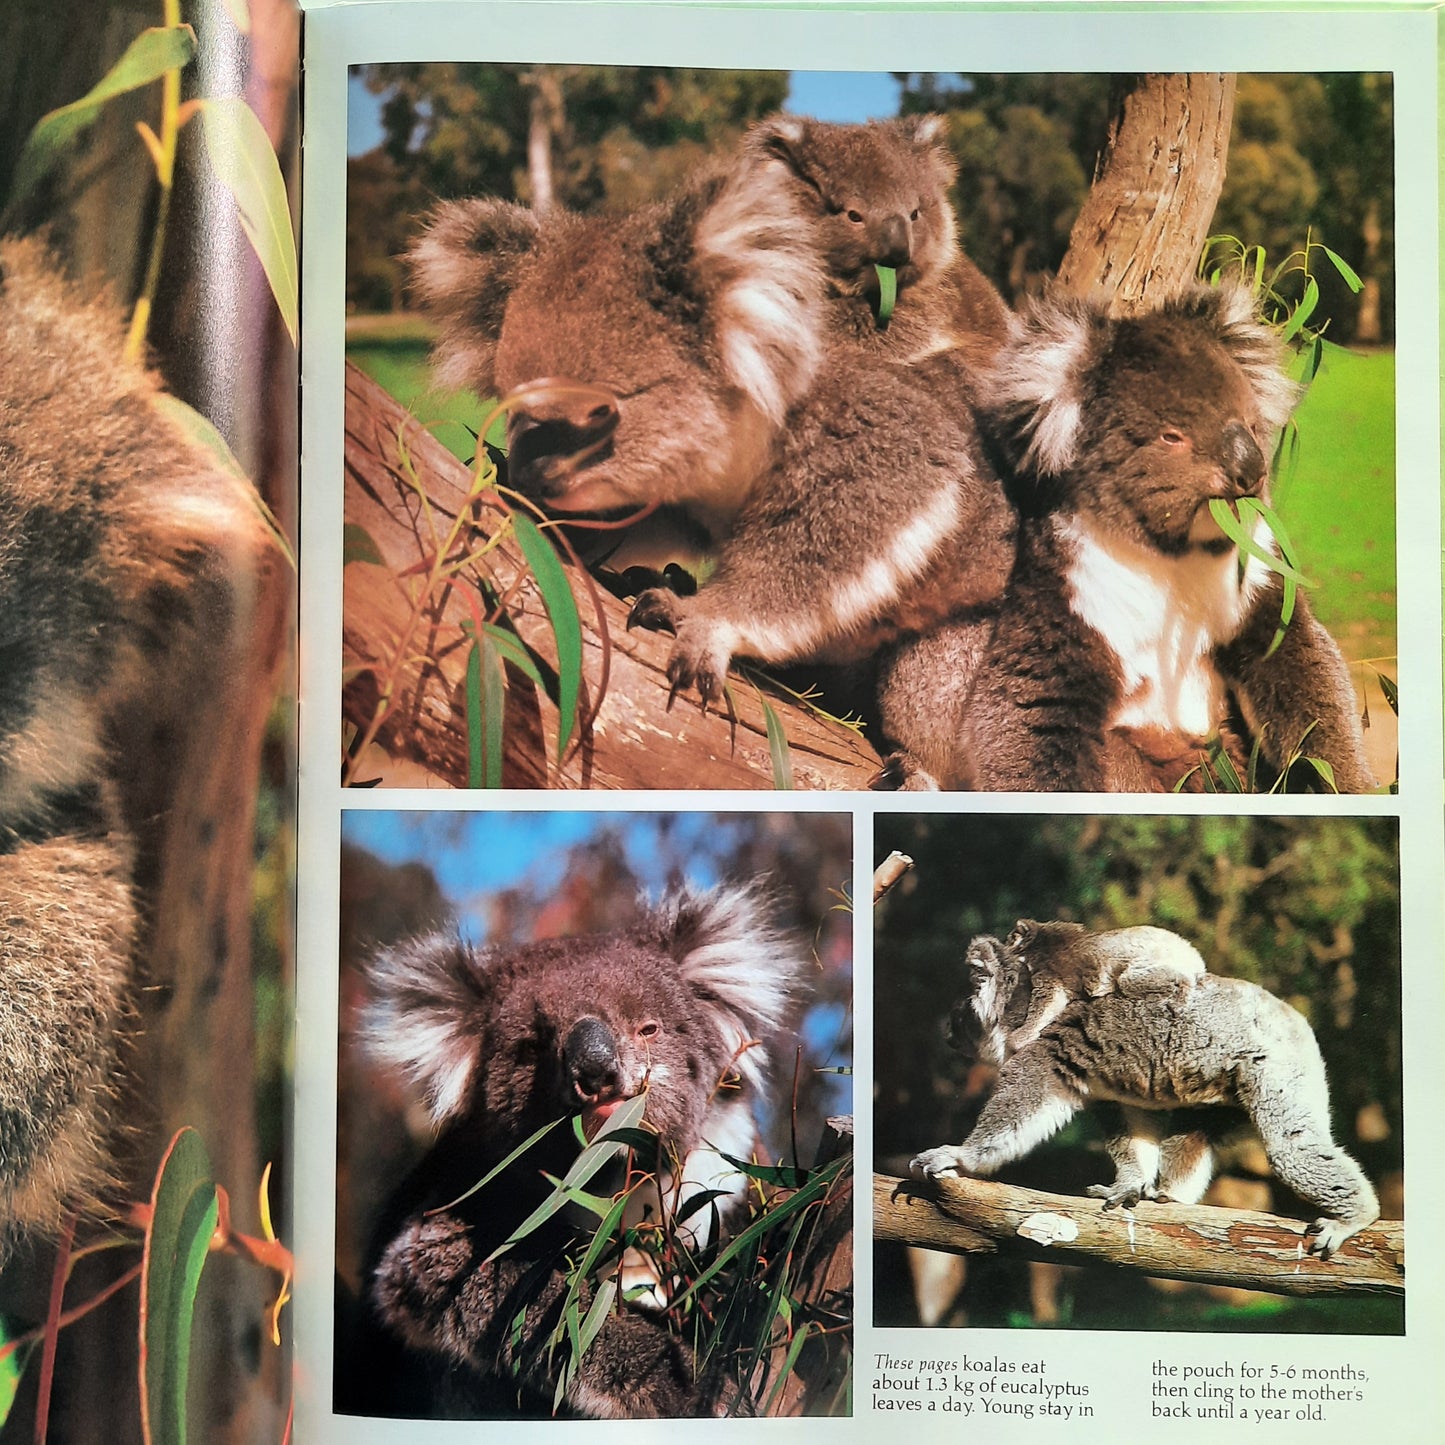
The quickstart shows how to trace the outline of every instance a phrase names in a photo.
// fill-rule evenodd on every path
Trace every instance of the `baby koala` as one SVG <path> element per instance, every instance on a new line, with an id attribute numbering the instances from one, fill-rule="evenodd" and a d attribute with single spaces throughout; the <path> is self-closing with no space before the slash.
<path id="1" fill-rule="evenodd" d="M 1003 1054 L 1005 1058 L 1034 1041 L 1074 1000 L 1101 998 L 1113 992 L 1134 998 L 1149 994 L 1173 994 L 1183 998 L 1207 970 L 1200 953 L 1182 937 L 1161 928 L 1143 925 L 1091 933 L 1078 923 L 1020 919 L 1005 940 L 1004 950 L 1027 976 L 1030 995 L 1026 1020 L 1007 1034 Z M 970 946 L 970 960 L 980 940 Z"/>

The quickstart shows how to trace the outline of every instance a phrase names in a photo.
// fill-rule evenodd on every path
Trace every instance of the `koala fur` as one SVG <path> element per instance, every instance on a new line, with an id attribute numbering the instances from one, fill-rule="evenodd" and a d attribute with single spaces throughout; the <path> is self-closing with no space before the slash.
<path id="1" fill-rule="evenodd" d="M 1155 992 L 1186 992 L 1207 968 L 1195 947 L 1174 933 L 1148 925 L 1093 932 L 1076 923 L 1020 919 L 1003 946 L 1026 969 L 1031 993 L 1026 1022 L 1007 1037 L 1007 1052 L 1011 1054 L 1034 1040 L 1073 1000 L 1102 997 L 1116 991 L 1132 997 Z"/>
<path id="2" fill-rule="evenodd" d="M 254 501 L 161 411 L 158 382 L 148 371 L 121 359 L 127 323 L 115 307 L 64 280 L 36 239 L 0 240 L 0 671 L 0 971 L 0 1250 L 22 1232 L 54 1230 L 68 1208 L 90 1208 L 110 1178 L 125 1037 L 134 1020 L 138 944 L 146 913 L 139 895 L 143 824 L 154 826 L 161 786 L 126 757 L 125 742 L 176 725 L 185 700 L 166 696 L 170 650 L 202 635 L 221 647 L 228 603 L 241 576 L 230 549 L 255 520 Z"/>
<path id="3" fill-rule="evenodd" d="M 1196 1203 L 1208 1185 L 1213 1165 L 1209 1131 L 1196 1112 L 1221 1107 L 1245 1111 L 1259 1134 L 1272 1168 L 1285 1185 L 1323 1212 L 1306 1230 L 1310 1250 L 1326 1258 L 1380 1215 L 1376 1195 L 1357 1163 L 1332 1141 L 1326 1072 L 1314 1035 L 1300 1014 L 1257 984 L 1201 973 L 1185 991 L 1116 992 L 1072 1000 L 1035 1040 L 1015 1049 L 1010 1041 L 1033 1009 L 1029 972 L 1015 949 L 982 935 L 968 948 L 968 989 L 952 1010 L 949 1038 L 961 1050 L 1001 1064 L 997 1085 L 965 1143 L 926 1150 L 911 1162 L 916 1176 L 987 1175 L 1031 1152 L 1091 1100 L 1120 1105 L 1124 1123 L 1107 1146 L 1118 1171 L 1114 1184 L 1089 1189 L 1108 1206 L 1133 1207 L 1141 1198 Z M 1183 1127 L 1171 1113 L 1183 1109 Z"/>
<path id="4" fill-rule="evenodd" d="M 959 253 L 946 190 L 954 172 L 933 120 L 836 127 L 780 116 L 756 125 L 724 168 L 689 184 L 676 199 L 620 217 L 537 216 L 500 201 L 443 204 L 411 255 L 414 294 L 439 323 L 440 379 L 488 394 L 521 388 L 508 420 L 510 483 L 560 513 L 593 513 L 659 504 L 680 508 L 721 546 L 718 569 L 695 599 L 654 588 L 639 598 L 630 621 L 677 633 L 669 674 L 676 690 L 697 685 L 704 702 L 718 700 L 730 657 L 848 660 L 871 653 L 882 641 L 998 595 L 1009 570 L 1014 514 L 984 462 L 962 397 L 976 348 L 991 350 L 1007 331 L 1007 311 L 989 284 Z M 874 322 L 877 262 L 897 265 L 900 299 L 886 329 Z"/>
<path id="5" fill-rule="evenodd" d="M 487 1257 L 549 1192 L 538 1171 L 564 1173 L 577 1146 L 561 1128 L 476 1197 L 457 1198 L 543 1124 L 578 1112 L 589 1137 L 622 1102 L 646 1090 L 645 1124 L 658 1135 L 655 1157 L 636 1151 L 636 1170 L 653 1177 L 632 1195 L 627 1222 L 660 1230 L 692 1251 L 709 1244 L 715 1214 L 725 1221 L 742 1201 L 748 1182 L 722 1155 L 745 1158 L 757 1147 L 752 1105 L 773 1083 L 767 1041 L 786 1025 L 804 975 L 805 956 L 768 921 L 769 904 L 756 889 L 732 888 L 709 893 L 681 890 L 623 934 L 554 940 L 509 948 L 475 949 L 454 937 L 424 936 L 378 956 L 359 1032 L 374 1060 L 418 1091 L 439 1134 L 431 1151 L 394 1197 L 378 1231 L 365 1287 L 370 1356 L 340 1372 L 375 1389 L 362 1412 L 444 1414 L 472 1417 L 549 1409 L 558 1378 L 545 1346 L 568 1288 L 561 1257 L 577 1238 L 561 1217 L 496 1260 Z M 689 1347 L 647 1311 L 666 1304 L 671 1282 L 637 1249 L 620 1259 L 621 1287 L 643 1294 L 610 1316 L 567 1388 L 562 1404 L 573 1415 L 620 1418 L 723 1414 L 743 1404 L 731 1383 L 700 1371 Z M 710 1204 L 687 1209 L 701 1191 L 716 1191 Z"/>
<path id="6" fill-rule="evenodd" d="M 774 460 L 721 544 L 716 569 L 694 597 L 655 588 L 639 596 L 629 622 L 669 629 L 677 637 L 668 670 L 674 691 L 696 687 L 704 705 L 719 699 L 731 657 L 740 654 L 768 662 L 851 662 L 870 656 L 887 642 L 998 599 L 1012 560 L 1015 515 L 982 450 L 968 405 L 972 373 L 1009 335 L 1009 314 L 995 290 L 959 249 L 948 193 L 956 166 L 940 141 L 941 117 L 837 126 L 783 115 L 753 127 L 742 154 L 786 163 L 798 228 L 811 231 L 829 285 L 825 360 L 808 396 L 790 412 Z M 879 264 L 897 268 L 898 301 L 886 328 L 876 321 Z"/>
<path id="7" fill-rule="evenodd" d="M 1010 490 L 1021 511 L 1017 559 L 1002 605 L 900 649 L 883 671 L 880 706 L 886 731 L 906 756 L 898 771 L 907 780 L 986 789 L 1160 791 L 1172 788 L 1200 758 L 1210 737 L 1255 739 L 1267 768 L 1282 772 L 1296 749 L 1330 762 L 1340 792 L 1373 788 L 1348 672 L 1338 648 L 1299 597 L 1280 646 L 1269 652 L 1281 617 L 1281 579 L 1256 559 L 1245 562 L 1212 520 L 1206 503 L 1266 494 L 1269 451 L 1295 400 L 1273 333 L 1255 318 L 1246 288 L 1198 286 L 1145 315 L 1114 320 L 1092 305 L 1056 297 L 1029 308 L 1018 335 L 979 387 L 989 432 L 1010 459 Z M 1262 523 L 1256 540 L 1274 546 Z"/>

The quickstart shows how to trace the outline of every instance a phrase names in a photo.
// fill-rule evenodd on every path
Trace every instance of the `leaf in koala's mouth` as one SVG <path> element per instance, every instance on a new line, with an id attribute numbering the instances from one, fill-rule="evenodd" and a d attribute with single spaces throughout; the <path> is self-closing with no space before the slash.
<path id="1" fill-rule="evenodd" d="M 876 264 L 875 269 L 879 280 L 880 294 L 877 316 L 877 323 L 880 328 L 886 326 L 896 305 L 897 289 L 897 274 L 895 268 Z"/>
<path id="2" fill-rule="evenodd" d="M 1282 599 L 1280 621 L 1265 656 L 1271 656 L 1281 644 L 1294 613 L 1298 587 L 1311 585 L 1296 566 L 1294 550 L 1277 514 L 1263 502 L 1254 497 L 1242 497 L 1233 505 L 1222 499 L 1213 499 L 1208 503 L 1211 516 L 1222 531 L 1240 550 L 1242 567 L 1247 556 L 1255 558 L 1280 575 L 1282 582 Z M 1253 534 L 1255 519 L 1261 519 L 1269 529 L 1279 550 L 1279 556 L 1256 542 Z"/>

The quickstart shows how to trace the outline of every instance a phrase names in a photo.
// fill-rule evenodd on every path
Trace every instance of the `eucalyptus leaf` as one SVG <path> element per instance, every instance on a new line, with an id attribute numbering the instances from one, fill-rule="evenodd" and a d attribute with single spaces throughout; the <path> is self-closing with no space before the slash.
<path id="1" fill-rule="evenodd" d="M 879 281 L 880 295 L 877 317 L 877 322 L 880 328 L 886 326 L 895 308 L 897 295 L 897 277 L 895 268 L 878 265 L 874 267 Z"/>

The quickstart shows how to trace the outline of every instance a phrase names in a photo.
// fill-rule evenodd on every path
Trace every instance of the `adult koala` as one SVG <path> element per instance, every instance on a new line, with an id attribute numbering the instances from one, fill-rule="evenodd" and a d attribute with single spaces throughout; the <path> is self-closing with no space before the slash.
<path id="1" fill-rule="evenodd" d="M 1106 1146 L 1118 1172 L 1114 1183 L 1089 1188 L 1108 1207 L 1132 1207 L 1144 1198 L 1193 1203 L 1203 1196 L 1213 1172 L 1212 1131 L 1199 1121 L 1214 1108 L 1227 1124 L 1225 1108 L 1245 1113 L 1258 1131 L 1273 1170 L 1290 1189 L 1323 1212 L 1305 1231 L 1309 1250 L 1326 1258 L 1380 1215 L 1377 1196 L 1357 1163 L 1332 1141 L 1326 1071 L 1313 1033 L 1300 1013 L 1252 982 L 1200 973 L 1184 988 L 1073 999 L 1038 1037 L 1018 1048 L 1013 1043 L 1034 1007 L 1031 973 L 1018 950 L 987 935 L 973 939 L 967 954 L 968 982 L 949 1019 L 950 1041 L 968 1054 L 999 1066 L 999 1079 L 972 1132 L 961 1145 L 930 1148 L 912 1160 L 912 1173 L 924 1179 L 951 1174 L 987 1176 L 1038 1147 L 1092 1099 L 1118 1105 L 1121 1121 Z"/>
<path id="2" fill-rule="evenodd" d="M 756 889 L 732 887 L 709 893 L 681 890 L 621 934 L 552 940 L 511 948 L 474 949 L 453 936 L 423 936 L 387 950 L 374 961 L 359 1033 L 373 1059 L 419 1094 L 438 1133 L 434 1145 L 383 1213 L 365 1276 L 362 1332 L 355 1358 L 338 1357 L 338 1405 L 350 1413 L 485 1416 L 550 1413 L 559 1390 L 563 1414 L 599 1418 L 721 1415 L 748 1408 L 736 1384 L 716 1366 L 702 1371 L 690 1347 L 657 1316 L 678 1281 L 667 1261 L 703 1248 L 743 1203 L 748 1180 L 727 1157 L 745 1159 L 758 1147 L 752 1106 L 776 1081 L 768 1041 L 788 1023 L 805 974 L 803 950 L 771 924 L 769 904 Z M 633 1177 L 612 1179 L 612 1189 L 632 1188 L 623 1222 L 656 1239 L 656 1249 L 625 1248 L 612 1265 L 631 1304 L 609 1314 L 568 1377 L 549 1343 L 569 1293 L 566 1256 L 576 1259 L 596 1222 L 579 1232 L 561 1212 L 495 1258 L 493 1252 L 551 1191 L 539 1171 L 563 1175 L 577 1153 L 570 1129 L 556 1129 L 477 1195 L 468 1190 L 544 1125 L 574 1114 L 590 1139 L 622 1104 L 643 1094 L 651 1147 L 633 1142 Z"/>
<path id="3" fill-rule="evenodd" d="M 1269 452 L 1296 399 L 1274 333 L 1258 320 L 1247 288 L 1196 286 L 1145 315 L 1116 319 L 1091 304 L 1053 295 L 1027 308 L 1016 336 L 979 385 L 983 425 L 999 451 L 1021 516 L 1017 556 L 1003 603 L 901 647 L 882 671 L 881 704 L 885 733 L 901 747 L 888 772 L 905 785 L 998 789 L 1155 791 L 1172 789 L 1200 761 L 1211 738 L 1222 735 L 1242 766 L 1252 741 L 1269 776 L 1278 776 L 1300 752 L 1326 761 L 1339 792 L 1373 788 L 1348 671 L 1337 647 L 1300 596 L 1282 636 L 1282 579 L 1255 557 L 1245 562 L 1210 514 L 1208 503 L 1266 496 Z M 1275 545 L 1262 521 L 1253 539 L 1265 550 Z"/>

